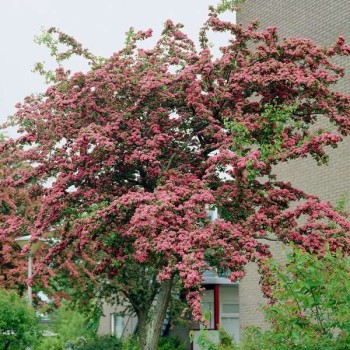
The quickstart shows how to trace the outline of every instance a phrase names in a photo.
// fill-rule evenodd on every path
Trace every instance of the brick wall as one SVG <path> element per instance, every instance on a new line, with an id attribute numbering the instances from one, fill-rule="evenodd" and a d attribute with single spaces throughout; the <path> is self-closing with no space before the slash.
<path id="1" fill-rule="evenodd" d="M 336 38 L 340 35 L 344 36 L 350 42 L 350 0 L 335 0 L 331 1 L 327 0 L 246 0 L 237 16 L 237 23 L 247 24 L 252 20 L 259 19 L 261 29 L 270 26 L 277 26 L 281 37 L 296 37 L 309 38 L 322 45 L 329 45 L 335 42 Z M 340 88 L 350 91 L 350 82 L 348 78 L 339 84 Z M 347 70 L 350 70 L 350 59 L 345 59 L 340 62 L 346 66 Z"/>
<path id="2" fill-rule="evenodd" d="M 100 321 L 97 333 L 100 335 L 107 335 L 111 334 L 111 314 L 118 314 L 122 315 L 125 308 L 123 304 L 117 305 L 112 305 L 104 302 L 103 309 L 103 315 L 100 319 Z M 134 334 L 135 330 L 137 326 L 137 320 L 136 316 L 125 315 L 123 321 L 123 337 L 127 337 Z"/>
<path id="3" fill-rule="evenodd" d="M 298 37 L 309 38 L 322 45 L 328 45 L 333 43 L 339 35 L 343 35 L 350 43 L 350 0 L 289 0 L 246 0 L 237 17 L 237 22 L 245 24 L 258 18 L 262 28 L 270 26 L 277 26 L 281 37 Z M 295 186 L 310 193 L 318 195 L 324 200 L 336 203 L 341 196 L 350 194 L 350 138 L 347 138 L 338 148 L 329 150 L 330 160 L 328 166 L 319 166 L 311 159 L 298 160 L 278 166 L 276 170 L 279 179 L 292 182 Z M 248 325 L 255 325 L 264 326 L 264 320 L 258 305 L 265 302 L 259 290 L 258 282 L 259 278 L 255 265 L 251 264 L 247 268 L 247 275 L 240 284 L 241 328 L 243 329 Z M 350 92 L 350 73 L 337 85 L 337 89 Z M 345 67 L 346 71 L 350 72 L 350 58 L 346 57 L 341 59 L 337 62 Z M 274 246 L 273 251 L 280 260 L 283 256 L 281 246 Z"/>

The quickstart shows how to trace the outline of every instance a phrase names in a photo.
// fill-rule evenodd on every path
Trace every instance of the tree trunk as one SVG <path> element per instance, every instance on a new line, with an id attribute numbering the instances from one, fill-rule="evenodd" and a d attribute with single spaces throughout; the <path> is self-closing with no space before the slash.
<path id="1" fill-rule="evenodd" d="M 158 350 L 158 343 L 164 321 L 166 317 L 166 313 L 168 306 L 171 294 L 172 283 L 173 281 L 172 279 L 163 281 L 159 289 L 159 292 L 152 307 L 149 312 L 145 326 L 145 339 L 140 344 L 142 350 Z M 142 327 L 144 325 L 139 325 Z M 143 330 L 139 329 L 143 332 Z"/>
<path id="2" fill-rule="evenodd" d="M 147 320 L 146 313 L 142 311 L 141 311 L 137 313 L 138 323 L 138 328 L 137 332 L 138 342 L 141 350 L 142 349 L 143 350 L 145 347 L 145 342 L 147 331 Z"/>

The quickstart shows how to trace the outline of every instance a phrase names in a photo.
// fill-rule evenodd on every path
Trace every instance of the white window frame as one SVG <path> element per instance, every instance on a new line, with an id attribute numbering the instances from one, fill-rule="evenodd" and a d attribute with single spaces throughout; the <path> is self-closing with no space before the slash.
<path id="1" fill-rule="evenodd" d="M 220 301 L 220 325 L 223 325 L 223 321 L 222 323 L 223 318 L 236 319 L 238 320 L 238 323 L 240 323 L 240 313 L 238 312 L 233 313 L 228 313 L 224 312 L 224 305 L 237 305 L 238 307 L 238 311 L 239 311 L 239 303 L 235 302 L 227 301 Z M 240 334 L 240 329 L 238 328 L 237 333 L 238 338 Z M 236 339 L 236 341 L 239 341 L 239 339 Z M 231 335 L 235 335 L 230 333 L 229 333 Z M 225 330 L 228 331 L 230 330 Z"/>
<path id="2" fill-rule="evenodd" d="M 115 313 L 111 313 L 110 316 L 110 326 L 111 326 L 110 330 L 110 334 L 120 338 L 121 337 L 122 337 L 124 329 L 124 317 L 119 314 Z M 116 320 L 118 322 L 117 320 L 120 320 L 121 324 L 120 325 L 121 327 L 118 331 L 118 324 L 116 324 Z"/>

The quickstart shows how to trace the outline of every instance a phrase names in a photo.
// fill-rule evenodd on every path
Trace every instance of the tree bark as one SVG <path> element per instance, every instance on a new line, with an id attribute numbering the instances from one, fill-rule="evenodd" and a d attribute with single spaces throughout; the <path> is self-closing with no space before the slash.
<path id="1" fill-rule="evenodd" d="M 141 311 L 137 313 L 138 323 L 138 328 L 137 333 L 138 341 L 140 348 L 140 349 L 144 350 L 145 346 L 145 342 L 147 331 L 147 320 L 146 313 Z"/>
<path id="2" fill-rule="evenodd" d="M 172 285 L 173 279 L 163 281 L 160 287 L 159 292 L 151 309 L 150 310 L 146 323 L 145 332 L 145 338 L 142 345 L 140 344 L 142 350 L 158 350 L 158 343 L 164 321 L 166 317 L 166 312 L 170 301 Z"/>

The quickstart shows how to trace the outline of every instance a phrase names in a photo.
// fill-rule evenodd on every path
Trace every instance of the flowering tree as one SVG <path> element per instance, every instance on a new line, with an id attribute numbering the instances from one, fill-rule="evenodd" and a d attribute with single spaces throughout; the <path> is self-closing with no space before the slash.
<path id="1" fill-rule="evenodd" d="M 5 288 L 15 288 L 21 295 L 26 290 L 27 262 L 26 254 L 20 254 L 20 249 L 14 240 L 16 237 L 26 235 L 26 228 L 31 225 L 35 216 L 35 211 L 38 206 L 36 196 L 32 196 L 26 189 L 20 188 L 15 188 L 8 185 L 6 179 L 13 176 L 15 177 L 16 173 L 30 167 L 17 160 L 14 155 L 11 155 L 6 151 L 1 153 L 0 164 L 0 264 L 0 287 Z M 0 144 L 5 143 L 5 137 L 0 134 Z"/>
<path id="2" fill-rule="evenodd" d="M 268 240 L 291 242 L 310 251 L 319 250 L 327 243 L 331 249 L 349 250 L 349 223 L 328 204 L 295 188 L 289 183 L 277 181 L 273 173 L 273 165 L 301 157 L 312 156 L 320 163 L 326 160 L 325 146 L 335 146 L 350 129 L 350 97 L 334 90 L 333 86 L 343 74 L 343 70 L 333 64 L 332 58 L 337 55 L 349 55 L 350 49 L 341 37 L 331 48 L 322 48 L 305 39 L 279 39 L 274 27 L 259 32 L 254 22 L 247 29 L 220 19 L 218 11 L 211 8 L 208 19 L 200 33 L 201 49 L 197 51 L 193 42 L 181 30 L 182 26 L 168 20 L 160 39 L 151 50 L 137 49 L 137 41 L 150 37 L 153 32 L 129 32 L 126 47 L 106 60 L 96 58 L 72 38 L 52 28 L 43 39 L 60 61 L 75 53 L 85 56 L 92 64 L 89 72 L 72 74 L 61 67 L 56 70 L 55 81 L 43 94 L 28 97 L 19 106 L 12 123 L 19 125 L 22 136 L 3 145 L 2 150 L 36 166 L 16 171 L 8 180 L 8 185 L 30 188 L 38 185 L 43 193 L 43 201 L 34 225 L 29 228 L 34 239 L 55 235 L 60 240 L 43 259 L 38 274 L 47 271 L 49 262 L 55 261 L 56 266 L 68 269 L 73 276 L 87 275 L 117 281 L 119 289 L 132 305 L 139 318 L 140 343 L 143 349 L 155 349 L 174 283 L 179 280 L 186 293 L 187 301 L 195 318 L 201 320 L 200 295 L 203 272 L 211 268 L 231 271 L 230 278 L 235 281 L 244 275 L 244 266 L 250 261 L 257 261 L 263 273 L 268 273 L 263 261 L 270 256 Z M 208 44 L 207 34 L 210 30 L 232 34 L 228 44 L 220 49 L 220 57 L 214 57 Z M 219 208 L 221 218 L 211 222 L 207 218 L 207 210 L 212 207 Z M 68 51 L 57 54 L 54 38 L 68 46 Z M 321 114 L 331 127 L 323 130 L 316 126 Z M 263 285 L 265 292 L 269 293 L 268 285 Z"/>

